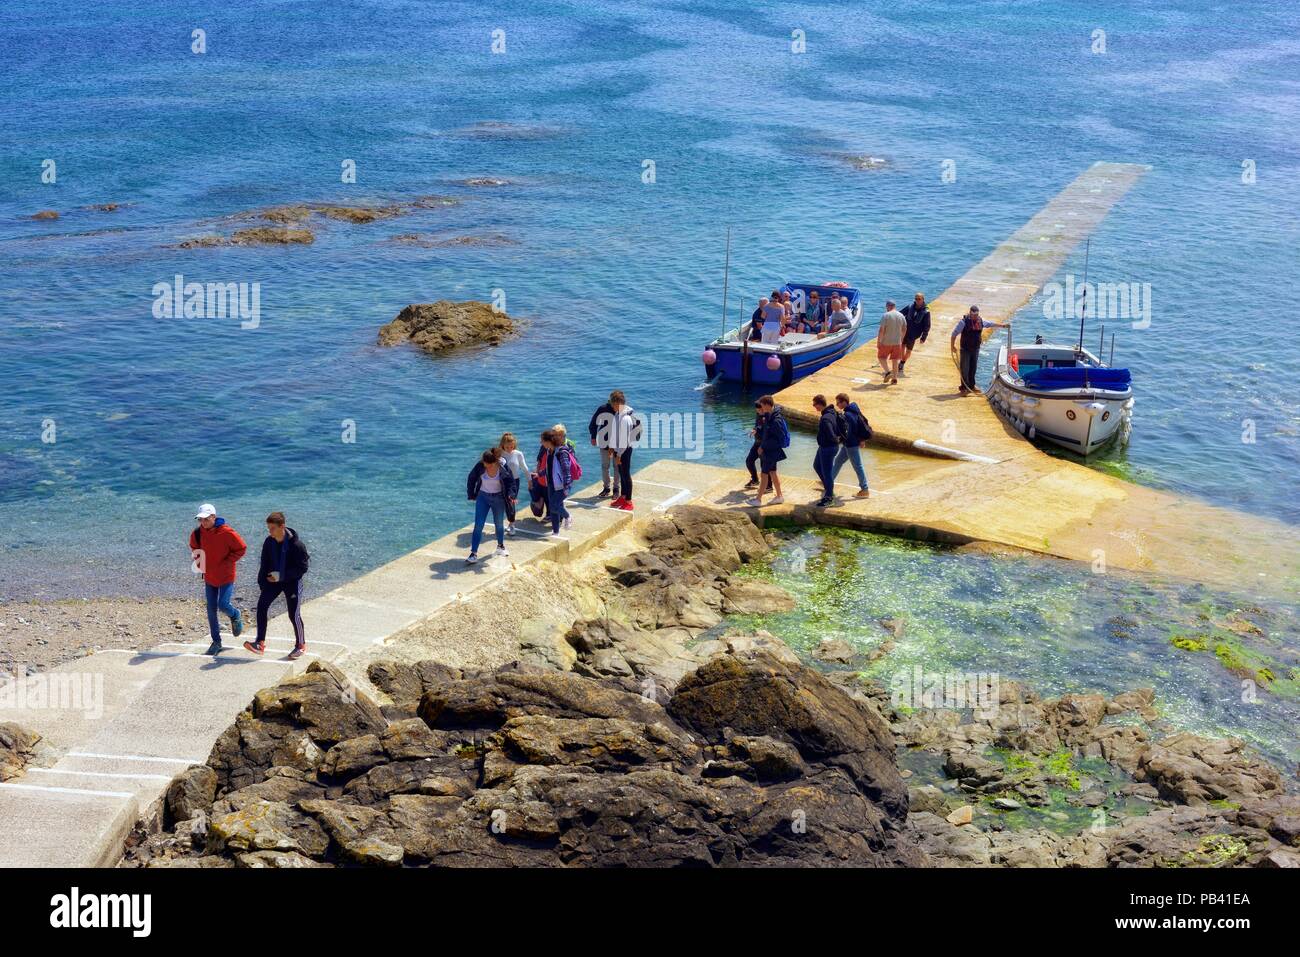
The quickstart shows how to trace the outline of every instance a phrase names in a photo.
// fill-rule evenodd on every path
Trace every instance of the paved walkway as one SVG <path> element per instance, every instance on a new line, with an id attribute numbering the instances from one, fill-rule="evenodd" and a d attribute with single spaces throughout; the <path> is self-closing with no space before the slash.
<path id="1" fill-rule="evenodd" d="M 260 690 L 307 666 L 313 658 L 337 661 L 351 652 L 366 649 L 521 566 L 544 559 L 565 562 L 589 550 L 639 517 L 690 499 L 714 479 L 711 473 L 683 473 L 680 484 L 637 477 L 637 512 L 616 511 L 595 498 L 597 484 L 570 499 L 574 527 L 557 538 L 530 516 L 516 524 L 520 534 L 509 541 L 510 556 L 465 565 L 471 528 L 467 526 L 303 605 L 311 654 L 295 663 L 281 659 L 293 646 L 290 624 L 283 614 L 269 623 L 267 657 L 251 656 L 227 633 L 227 650 L 215 659 L 202 654 L 207 645 L 167 642 L 149 651 L 105 651 L 25 679 L 14 691 L 14 707 L 0 709 L 0 722 L 15 721 L 38 732 L 61 757 L 48 768 L 29 768 L 26 776 L 0 785 L 0 866 L 109 866 L 116 862 L 130 827 L 161 796 L 170 778 L 187 766 L 205 761 L 216 739 Z"/>

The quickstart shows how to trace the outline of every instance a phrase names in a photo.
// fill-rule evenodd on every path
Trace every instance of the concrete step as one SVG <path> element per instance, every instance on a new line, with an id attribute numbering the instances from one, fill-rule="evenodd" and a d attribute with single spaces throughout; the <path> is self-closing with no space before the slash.
<path id="1" fill-rule="evenodd" d="M 108 786 L 98 788 L 54 789 L 32 780 L 30 775 L 19 781 L 0 784 L 0 867 L 112 867 L 120 856 L 122 845 L 138 817 L 140 806 L 132 789 Z"/>
<path id="2" fill-rule="evenodd" d="M 182 652 L 122 653 L 135 656 L 162 657 L 165 664 L 129 706 L 118 713 L 76 751 L 108 755 L 130 755 L 196 763 L 203 763 L 217 737 L 252 699 L 255 692 L 307 667 L 311 659 L 303 658 L 293 662 L 256 658 L 240 649 L 216 657 Z"/>

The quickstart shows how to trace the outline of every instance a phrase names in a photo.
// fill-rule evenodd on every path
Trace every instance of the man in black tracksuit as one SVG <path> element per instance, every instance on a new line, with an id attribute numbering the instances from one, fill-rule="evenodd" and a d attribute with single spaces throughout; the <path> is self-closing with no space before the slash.
<path id="1" fill-rule="evenodd" d="M 906 363 L 917 341 L 926 342 L 931 326 L 931 315 L 923 293 L 917 292 L 914 297 L 914 301 L 900 310 L 908 323 L 903 344 L 903 355 L 899 365 L 899 371 L 903 372 Z"/>
<path id="2" fill-rule="evenodd" d="M 290 620 L 294 628 L 295 646 L 288 656 L 289 661 L 299 659 L 306 651 L 305 631 L 300 612 L 303 579 L 308 571 L 309 563 L 308 551 L 294 529 L 287 527 L 284 514 L 276 510 L 266 518 L 268 535 L 263 544 L 257 583 L 261 589 L 256 611 L 257 637 L 254 642 L 244 642 L 245 649 L 257 655 L 263 655 L 269 607 L 280 594 L 284 595 Z"/>
<path id="3" fill-rule="evenodd" d="M 814 470 L 823 483 L 823 495 L 815 504 L 820 507 L 832 505 L 834 498 L 834 473 L 833 464 L 843 440 L 843 425 L 839 414 L 835 406 L 828 404 L 823 395 L 819 394 L 813 398 L 812 403 L 819 416 L 817 439 L 817 451 L 814 462 Z"/>

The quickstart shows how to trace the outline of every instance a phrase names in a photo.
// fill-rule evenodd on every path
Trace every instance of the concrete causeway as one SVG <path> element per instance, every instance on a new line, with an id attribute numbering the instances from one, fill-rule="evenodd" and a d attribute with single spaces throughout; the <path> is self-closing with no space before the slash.
<path id="1" fill-rule="evenodd" d="M 947 341 L 952 324 L 974 302 L 988 318 L 1005 319 L 1025 304 L 1140 176 L 1145 167 L 1098 163 L 1079 177 L 1014 235 L 930 304 L 935 322 L 930 342 L 916 351 L 899 386 L 881 386 L 873 341 L 777 396 L 793 423 L 814 424 L 811 395 L 847 392 L 863 405 L 882 444 L 914 454 L 882 457 L 872 475 L 872 497 L 854 500 L 855 484 L 837 486 L 843 501 L 827 509 L 812 504 L 821 494 L 800 454 L 812 459 L 802 438 L 782 469 L 786 504 L 749 509 L 744 472 L 661 458 L 637 473 L 637 512 L 609 509 L 594 484 L 570 500 L 574 527 L 557 538 L 530 517 L 521 519 L 509 556 L 466 565 L 470 527 L 462 528 L 303 605 L 311 655 L 291 664 L 280 657 L 293 643 L 284 615 L 270 622 L 268 657 L 257 659 L 227 635 L 228 650 L 215 659 L 202 654 L 205 645 L 167 642 L 149 651 L 105 651 L 19 681 L 0 696 L 0 722 L 14 721 L 41 733 L 56 759 L 0 786 L 0 866 L 112 866 L 134 822 L 154 808 L 175 772 L 206 760 L 213 743 L 259 690 L 305 668 L 313 658 L 336 662 L 385 642 L 388 638 L 527 564 L 575 559 L 640 518 L 685 502 L 748 510 L 760 525 L 773 519 L 844 526 L 951 544 L 991 543 L 1089 563 L 1097 570 L 1152 572 L 1241 589 L 1293 595 L 1300 579 L 1294 528 L 1130 483 L 1040 451 L 999 420 L 982 397 L 959 398 Z"/>

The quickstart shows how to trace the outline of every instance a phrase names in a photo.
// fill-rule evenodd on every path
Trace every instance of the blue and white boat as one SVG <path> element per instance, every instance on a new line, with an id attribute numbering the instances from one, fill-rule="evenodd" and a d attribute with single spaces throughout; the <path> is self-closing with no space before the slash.
<path id="1" fill-rule="evenodd" d="M 996 412 L 1027 438 L 1045 440 L 1086 457 L 1117 437 L 1125 442 L 1129 439 L 1134 401 L 1130 370 L 1107 366 L 1095 355 L 1075 344 L 1057 345 L 1038 342 L 1031 345 L 1010 345 L 1010 341 L 1000 347 L 988 398 Z"/>
<path id="2" fill-rule="evenodd" d="M 859 290 L 850 287 L 790 282 L 781 287 L 780 291 L 790 293 L 798 315 L 812 290 L 816 290 L 822 302 L 837 294 L 848 298 L 851 323 L 847 329 L 820 337 L 811 333 L 788 333 L 774 343 L 765 343 L 751 336 L 751 322 L 747 320 L 739 329 L 732 329 L 709 344 L 703 356 L 708 379 L 731 381 L 742 384 L 781 388 L 842 358 L 852 347 L 861 323 L 862 314 Z"/>

